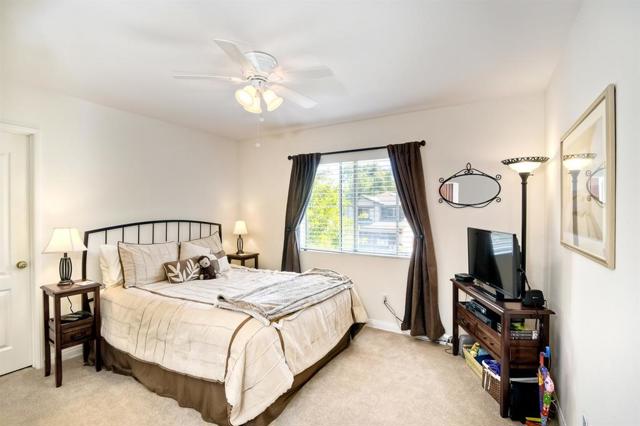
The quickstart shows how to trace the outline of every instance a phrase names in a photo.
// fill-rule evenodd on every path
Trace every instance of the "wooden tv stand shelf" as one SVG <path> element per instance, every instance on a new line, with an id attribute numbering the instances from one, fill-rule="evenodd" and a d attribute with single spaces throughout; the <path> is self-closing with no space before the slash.
<path id="1" fill-rule="evenodd" d="M 549 336 L 550 316 L 555 313 L 547 308 L 538 309 L 525 307 L 519 302 L 508 302 L 496 301 L 477 288 L 474 284 L 460 282 L 452 279 L 453 299 L 453 355 L 457 354 L 459 349 L 459 333 L 458 326 L 462 327 L 468 334 L 476 339 L 501 365 L 501 386 L 500 413 L 502 417 L 507 417 L 509 413 L 509 398 L 511 371 L 517 369 L 536 369 L 539 364 L 539 355 L 549 343 Z M 479 319 L 459 301 L 459 291 L 464 292 L 476 301 L 500 317 L 502 334 Z M 512 319 L 539 319 L 538 340 L 519 340 L 511 339 L 510 327 Z"/>

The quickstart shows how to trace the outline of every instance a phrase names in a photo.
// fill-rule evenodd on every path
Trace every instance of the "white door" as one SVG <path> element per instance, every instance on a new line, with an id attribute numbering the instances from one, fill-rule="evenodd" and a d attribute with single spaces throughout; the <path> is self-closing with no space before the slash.
<path id="1" fill-rule="evenodd" d="M 29 224 L 28 144 L 27 136 L 14 134 L 0 130 L 0 375 L 32 365 L 32 340 L 30 291 Z"/>

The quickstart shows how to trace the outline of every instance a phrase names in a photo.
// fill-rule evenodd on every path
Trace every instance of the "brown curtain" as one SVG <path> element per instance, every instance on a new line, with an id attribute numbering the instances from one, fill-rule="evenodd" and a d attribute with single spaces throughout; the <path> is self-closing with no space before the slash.
<path id="1" fill-rule="evenodd" d="M 284 271 L 301 272 L 299 254 L 299 245 L 297 239 L 297 229 L 301 222 L 306 208 L 311 196 L 311 192 L 313 185 L 317 168 L 321 157 L 321 153 L 313 153 L 293 156 L 292 161 L 292 165 L 286 211 L 283 253 L 281 269 Z"/>
<path id="2" fill-rule="evenodd" d="M 405 216 L 414 234 L 413 249 L 408 274 L 406 293 L 405 311 L 401 329 L 409 330 L 412 336 L 427 336 L 432 340 L 436 340 L 444 334 L 444 329 L 440 318 L 438 306 L 438 287 L 436 260 L 427 206 L 425 183 L 419 141 L 396 145 L 388 145 L 387 149 L 397 189 Z"/>

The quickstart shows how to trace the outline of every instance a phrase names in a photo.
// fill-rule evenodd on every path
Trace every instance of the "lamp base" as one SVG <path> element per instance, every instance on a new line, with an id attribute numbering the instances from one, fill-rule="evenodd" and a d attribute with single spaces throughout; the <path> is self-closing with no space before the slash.
<path id="1" fill-rule="evenodd" d="M 236 254 L 244 254 L 243 247 L 243 240 L 241 235 L 238 235 L 237 244 L 237 250 Z"/>
<path id="2" fill-rule="evenodd" d="M 71 279 L 72 273 L 72 264 L 71 260 L 67 255 L 67 253 L 64 253 L 63 257 L 60 258 L 59 269 L 60 281 L 57 285 L 61 287 L 69 286 L 73 284 L 73 280 Z"/>

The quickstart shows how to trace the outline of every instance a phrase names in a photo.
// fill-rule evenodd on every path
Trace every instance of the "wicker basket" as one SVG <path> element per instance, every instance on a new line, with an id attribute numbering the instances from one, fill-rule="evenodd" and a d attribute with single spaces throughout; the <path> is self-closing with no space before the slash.
<path id="1" fill-rule="evenodd" d="M 489 370 L 483 362 L 482 369 L 482 385 L 485 390 L 491 395 L 496 402 L 500 403 L 501 389 L 501 381 L 499 376 Z"/>
<path id="2" fill-rule="evenodd" d="M 466 363 L 471 369 L 478 377 L 478 378 L 482 378 L 483 374 L 483 368 L 481 364 L 471 355 L 469 351 L 472 345 L 463 345 L 463 348 L 462 348 Z"/>

